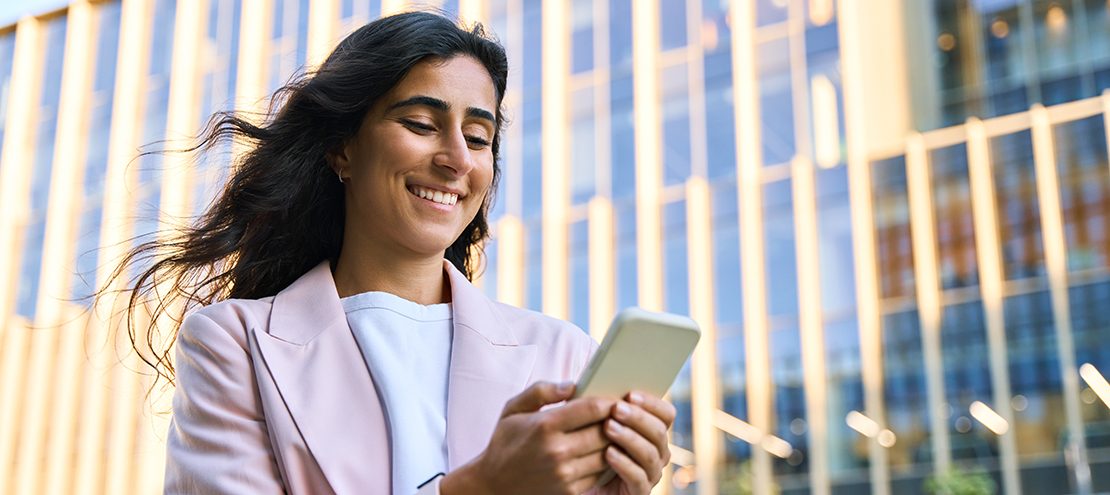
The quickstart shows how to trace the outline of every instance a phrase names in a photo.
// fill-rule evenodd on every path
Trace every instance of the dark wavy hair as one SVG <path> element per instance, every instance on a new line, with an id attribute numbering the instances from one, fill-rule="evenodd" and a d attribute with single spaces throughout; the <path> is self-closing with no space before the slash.
<path id="1" fill-rule="evenodd" d="M 371 105 L 392 88 L 421 60 L 471 56 L 486 68 L 495 86 L 497 130 L 491 144 L 494 161 L 493 183 L 480 210 L 445 253 L 445 257 L 469 278 L 473 277 L 489 228 L 486 216 L 500 176 L 499 149 L 508 66 L 505 51 L 478 23 L 468 29 L 435 12 L 409 12 L 382 18 L 360 28 L 343 39 L 318 69 L 295 77 L 272 95 L 270 109 L 258 125 L 233 112 L 219 112 L 212 117 L 195 145 L 181 152 L 204 154 L 229 141 L 244 144 L 247 149 L 236 162 L 220 195 L 194 223 L 169 236 L 146 242 L 126 254 L 97 298 L 126 278 L 127 303 L 123 321 L 133 346 L 142 360 L 172 385 L 175 373 L 169 353 L 185 314 L 194 308 L 228 298 L 255 299 L 274 295 L 322 261 L 337 261 L 344 233 L 344 190 L 325 156 L 356 134 Z M 159 338 L 157 320 L 168 317 L 172 322 L 168 341 Z"/>

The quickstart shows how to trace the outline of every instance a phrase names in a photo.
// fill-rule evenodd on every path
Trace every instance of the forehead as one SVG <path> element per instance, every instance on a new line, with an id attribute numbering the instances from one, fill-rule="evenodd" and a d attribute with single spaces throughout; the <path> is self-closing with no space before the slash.
<path id="1" fill-rule="evenodd" d="M 464 110 L 469 106 L 493 112 L 496 108 L 496 91 L 492 79 L 484 66 L 471 56 L 458 56 L 447 59 L 427 58 L 417 63 L 382 99 L 386 106 L 394 102 L 416 96 L 431 96 L 448 102 L 452 107 Z"/>

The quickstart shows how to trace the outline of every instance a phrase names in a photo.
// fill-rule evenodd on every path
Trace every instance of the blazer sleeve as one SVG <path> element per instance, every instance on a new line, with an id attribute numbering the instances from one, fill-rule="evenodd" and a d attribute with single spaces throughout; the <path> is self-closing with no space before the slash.
<path id="1" fill-rule="evenodd" d="M 173 415 L 167 439 L 167 461 L 164 490 L 165 494 L 276 494 L 285 492 L 268 433 L 246 339 L 246 330 L 239 325 L 222 326 L 205 314 L 195 313 L 185 319 L 179 333 L 175 355 L 177 386 L 173 401 Z"/>

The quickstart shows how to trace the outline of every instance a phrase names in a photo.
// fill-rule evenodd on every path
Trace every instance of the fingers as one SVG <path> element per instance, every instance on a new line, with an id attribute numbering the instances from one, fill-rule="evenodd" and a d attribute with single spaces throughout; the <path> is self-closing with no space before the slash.
<path id="1" fill-rule="evenodd" d="M 676 409 L 672 404 L 658 397 L 643 392 L 633 391 L 628 395 L 628 401 L 633 404 L 641 407 L 664 422 L 669 427 L 673 424 L 676 414 Z"/>
<path id="2" fill-rule="evenodd" d="M 609 467 L 605 459 L 605 449 L 600 449 L 590 454 L 579 457 L 565 464 L 564 468 L 565 478 L 573 480 L 569 484 L 572 493 L 584 493 L 589 490 Z"/>
<path id="3" fill-rule="evenodd" d="M 605 451 L 605 459 L 608 464 L 628 487 L 630 493 L 647 493 L 657 481 L 649 481 L 647 473 L 644 469 L 618 447 L 614 445 L 609 447 Z"/>
<path id="4" fill-rule="evenodd" d="M 652 446 L 655 454 L 665 462 L 669 461 L 669 453 L 667 433 L 668 425 L 661 419 L 640 406 L 621 401 L 613 407 L 613 417 L 619 425 L 626 426 L 627 433 L 634 433 Z M 639 459 L 639 451 L 626 449 L 629 454 Z M 615 442 L 619 440 L 610 435 L 611 439 Z"/>
<path id="5" fill-rule="evenodd" d="M 624 455 L 630 458 L 644 473 L 645 478 L 653 484 L 659 480 L 663 468 L 669 457 L 669 451 L 665 454 L 659 451 L 658 447 L 638 432 L 614 419 L 608 419 L 605 427 L 607 435 Z"/>
<path id="6" fill-rule="evenodd" d="M 552 409 L 544 412 L 551 427 L 560 431 L 573 431 L 601 421 L 608 417 L 615 400 L 595 397 L 588 397 L 571 400 L 561 407 L 556 409 Z"/>
<path id="7" fill-rule="evenodd" d="M 566 435 L 566 441 L 572 446 L 568 453 L 574 456 L 581 456 L 592 453 L 599 453 L 612 442 L 603 430 L 603 423 L 596 423 L 571 432 Z"/>
<path id="8" fill-rule="evenodd" d="M 501 416 L 503 418 L 514 414 L 534 412 L 546 405 L 563 401 L 568 399 L 572 396 L 575 386 L 570 383 L 557 384 L 549 382 L 536 382 L 506 403 Z"/>

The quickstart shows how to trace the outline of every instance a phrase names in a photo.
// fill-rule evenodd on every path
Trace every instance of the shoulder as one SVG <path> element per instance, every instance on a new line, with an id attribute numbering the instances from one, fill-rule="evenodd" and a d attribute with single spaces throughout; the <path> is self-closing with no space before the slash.
<path id="1" fill-rule="evenodd" d="M 230 299 L 199 308 L 186 316 L 181 325 L 179 338 L 184 341 L 199 340 L 211 342 L 231 338 L 245 350 L 248 346 L 246 332 L 252 328 L 258 328 L 267 326 L 273 303 L 273 297 L 258 299 Z M 212 333 L 223 334 L 218 336 Z"/>

